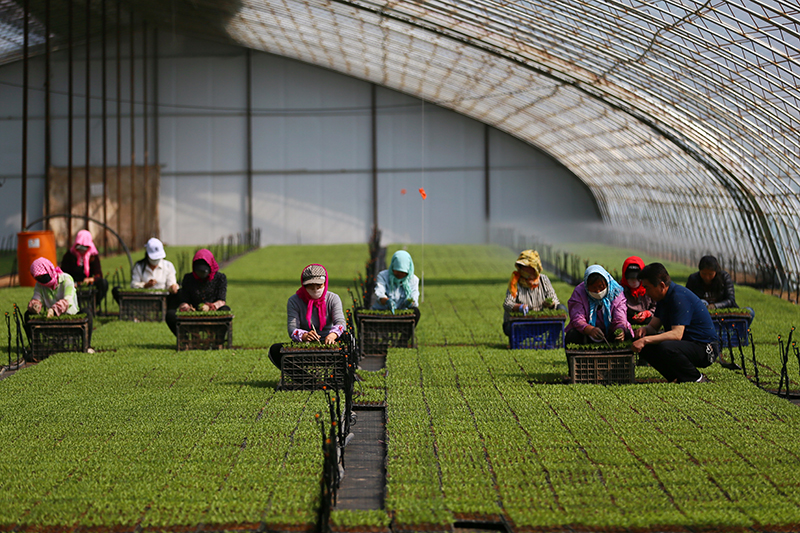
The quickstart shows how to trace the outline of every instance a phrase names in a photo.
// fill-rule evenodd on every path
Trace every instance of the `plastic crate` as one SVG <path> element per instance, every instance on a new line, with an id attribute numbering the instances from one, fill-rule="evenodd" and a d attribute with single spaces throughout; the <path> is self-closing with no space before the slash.
<path id="1" fill-rule="evenodd" d="M 567 350 L 566 354 L 568 361 L 570 383 L 611 384 L 626 384 L 635 383 L 635 354 L 630 350 L 621 350 L 582 352 Z"/>
<path id="2" fill-rule="evenodd" d="M 413 314 L 397 315 L 381 315 L 356 313 L 359 350 L 360 356 L 371 355 L 386 355 L 389 347 L 416 348 L 415 323 Z"/>
<path id="3" fill-rule="evenodd" d="M 527 320 L 511 320 L 510 349 L 552 349 L 564 347 L 564 321 L 557 319 L 529 319 Z"/>
<path id="4" fill-rule="evenodd" d="M 119 291 L 119 319 L 124 321 L 145 322 L 161 322 L 165 320 L 166 310 L 167 292 L 158 293 L 132 292 Z"/>
<path id="5" fill-rule="evenodd" d="M 87 317 L 71 320 L 67 319 L 61 320 L 40 320 L 32 319 L 27 322 L 31 330 L 31 342 L 32 356 L 39 361 L 55 353 L 66 352 L 86 352 L 88 345 L 89 321 Z"/>
<path id="6" fill-rule="evenodd" d="M 226 315 L 224 316 L 178 316 L 176 324 L 177 351 L 190 350 L 203 350 L 232 348 L 232 320 L 235 315 Z"/>
<path id="7" fill-rule="evenodd" d="M 720 347 L 723 348 L 743 346 L 749 346 L 748 322 L 748 318 L 741 315 L 712 315 L 712 321 L 720 340 Z"/>
<path id="8" fill-rule="evenodd" d="M 342 350 L 310 350 L 286 349 L 282 349 L 280 390 L 320 390 L 324 387 L 331 389 L 344 389 L 348 362 L 348 354 Z"/>
<path id="9" fill-rule="evenodd" d="M 96 288 L 91 285 L 84 286 L 78 285 L 76 288 L 78 302 L 79 312 L 89 315 L 94 316 L 96 315 L 95 311 L 96 303 Z"/>

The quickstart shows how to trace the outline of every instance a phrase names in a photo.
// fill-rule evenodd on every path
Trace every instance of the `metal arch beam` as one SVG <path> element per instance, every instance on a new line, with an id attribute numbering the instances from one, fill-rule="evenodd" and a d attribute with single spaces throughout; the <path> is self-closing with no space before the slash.
<path id="1" fill-rule="evenodd" d="M 129 260 L 130 269 L 132 270 L 133 264 L 130 252 L 123 239 L 111 228 L 102 222 L 90 217 L 83 215 L 55 214 L 51 214 L 33 221 L 28 224 L 23 230 L 28 230 L 31 226 L 50 219 L 59 217 L 68 218 L 80 218 L 85 220 L 88 222 L 92 222 L 101 226 L 112 233 L 116 237 L 123 248 Z"/>
<path id="2" fill-rule="evenodd" d="M 420 24 L 411 17 L 405 17 L 376 8 L 372 8 L 351 0 L 333 0 L 334 2 L 357 10 L 369 12 L 375 15 L 400 22 L 456 41 L 527 69 L 563 85 L 567 85 L 593 99 L 601 101 L 613 109 L 626 114 L 645 125 L 669 141 L 709 171 L 730 194 L 737 206 L 746 225 L 750 229 L 747 233 L 754 255 L 761 260 L 768 259 L 776 268 L 782 282 L 786 279 L 785 269 L 767 220 L 753 193 L 728 170 L 704 152 L 691 146 L 677 135 L 669 131 L 655 121 L 634 110 L 597 93 L 592 86 L 588 86 L 583 82 L 566 79 L 555 74 L 557 72 L 562 74 L 566 73 L 543 67 L 538 67 L 489 46 L 480 46 L 475 38 L 449 27 L 446 32 L 432 24 Z M 768 257 L 764 256 L 764 247 L 758 245 L 763 239 Z"/>

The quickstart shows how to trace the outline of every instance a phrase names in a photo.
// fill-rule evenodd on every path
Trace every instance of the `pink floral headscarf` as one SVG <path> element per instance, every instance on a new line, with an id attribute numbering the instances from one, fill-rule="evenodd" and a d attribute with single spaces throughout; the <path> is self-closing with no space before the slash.
<path id="1" fill-rule="evenodd" d="M 99 253 L 93 242 L 92 234 L 87 230 L 80 230 L 77 234 L 73 246 L 69 249 L 77 258 L 77 262 L 78 266 L 83 266 L 85 276 L 89 277 L 90 270 L 90 266 L 89 264 L 92 256 L 99 255 Z M 82 253 L 76 249 L 79 245 L 88 247 L 87 251 Z"/>
<path id="2" fill-rule="evenodd" d="M 30 271 L 31 275 L 35 278 L 42 275 L 47 274 L 51 276 L 51 281 L 43 285 L 52 290 L 55 290 L 58 286 L 58 276 L 64 272 L 58 267 L 53 265 L 51 261 L 43 257 L 39 257 L 31 264 Z"/>
<path id="3" fill-rule="evenodd" d="M 303 277 L 301 273 L 301 288 L 295 292 L 307 305 L 307 311 L 306 316 L 307 322 L 311 327 L 313 308 L 316 306 L 320 322 L 320 330 L 326 326 L 326 297 L 328 290 L 328 274 L 326 270 L 322 265 L 316 264 L 311 264 L 304 268 L 303 272 L 312 267 L 319 267 L 324 273 L 324 288 L 321 297 L 315 300 L 311 298 L 302 282 L 303 282 Z"/>

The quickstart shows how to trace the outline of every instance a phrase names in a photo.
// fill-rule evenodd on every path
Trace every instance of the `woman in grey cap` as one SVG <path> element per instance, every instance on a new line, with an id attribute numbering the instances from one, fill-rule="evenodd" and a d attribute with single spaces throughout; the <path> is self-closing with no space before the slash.
<path id="1" fill-rule="evenodd" d="M 334 344 L 345 332 L 345 318 L 340 297 L 336 294 L 328 291 L 328 273 L 322 265 L 312 264 L 304 268 L 301 275 L 301 286 L 294 295 L 289 298 L 287 304 L 287 327 L 290 338 L 296 342 L 317 342 L 325 344 Z M 277 367 L 281 369 L 281 356 L 280 351 L 283 343 L 275 343 L 270 349 L 270 358 Z"/>

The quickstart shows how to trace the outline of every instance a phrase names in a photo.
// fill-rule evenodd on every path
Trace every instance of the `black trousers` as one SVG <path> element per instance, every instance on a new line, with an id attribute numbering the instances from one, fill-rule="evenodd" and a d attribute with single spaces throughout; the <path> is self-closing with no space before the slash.
<path id="1" fill-rule="evenodd" d="M 719 349 L 714 345 L 681 340 L 679 341 L 667 341 L 657 344 L 650 344 L 643 348 L 640 355 L 646 361 L 669 381 L 686 382 L 693 382 L 699 380 L 702 374 L 698 369 L 710 366 L 717 358 Z"/>
<path id="2" fill-rule="evenodd" d="M 174 335 L 177 335 L 177 307 L 172 309 L 168 309 L 165 318 L 166 323 Z M 229 311 L 232 309 L 226 305 L 221 307 L 216 311 Z"/>
<path id="3" fill-rule="evenodd" d="M 98 313 L 100 310 L 100 305 L 107 295 L 108 290 L 109 286 L 108 280 L 104 278 L 95 278 L 93 285 L 95 288 L 95 308 Z"/>

